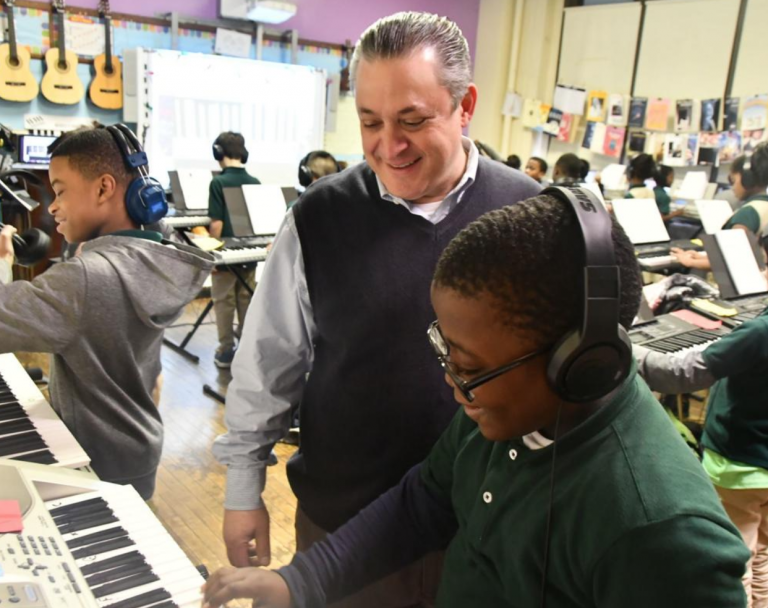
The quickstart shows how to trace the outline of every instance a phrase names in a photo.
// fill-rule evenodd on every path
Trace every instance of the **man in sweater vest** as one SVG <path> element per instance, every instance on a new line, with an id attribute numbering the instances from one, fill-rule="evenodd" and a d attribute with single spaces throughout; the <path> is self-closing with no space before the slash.
<path id="1" fill-rule="evenodd" d="M 376 22 L 360 37 L 351 65 L 366 162 L 313 184 L 286 216 L 250 310 L 235 360 L 226 411 L 227 433 L 216 440 L 213 453 L 228 468 L 224 537 L 233 566 L 266 565 L 270 562 L 269 517 L 261 496 L 265 483 L 265 465 L 273 444 L 288 431 L 291 407 L 300 402 L 301 448 L 288 464 L 288 477 L 299 504 L 296 520 L 297 545 L 300 550 L 325 537 L 399 481 L 405 472 L 423 459 L 450 422 L 457 407 L 424 337 L 424 329 L 435 316 L 430 301 L 430 283 L 440 252 L 461 229 L 486 212 L 538 194 L 541 186 L 520 172 L 481 158 L 472 142 L 462 136 L 476 107 L 477 89 L 471 82 L 468 44 L 456 25 L 447 19 L 424 13 L 399 13 Z M 430 606 L 439 579 L 439 561 L 433 555 L 334 606 L 376 608 Z"/>

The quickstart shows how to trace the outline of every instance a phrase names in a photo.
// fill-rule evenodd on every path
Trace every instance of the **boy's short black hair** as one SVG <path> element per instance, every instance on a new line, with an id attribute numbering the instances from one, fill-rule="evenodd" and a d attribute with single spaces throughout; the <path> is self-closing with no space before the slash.
<path id="1" fill-rule="evenodd" d="M 636 178 L 644 181 L 653 177 L 656 171 L 656 164 L 651 155 L 646 153 L 640 153 L 629 161 L 628 170 L 628 178 Z"/>
<path id="2" fill-rule="evenodd" d="M 756 186 L 768 186 L 768 142 L 760 142 L 754 149 L 750 157 L 750 170 Z M 741 155 L 732 162 L 730 170 L 731 173 L 743 173 L 747 155 Z"/>
<path id="3" fill-rule="evenodd" d="M 674 174 L 674 169 L 668 165 L 659 164 L 657 166 L 657 170 L 653 177 L 657 187 L 666 187 L 669 175 Z"/>
<path id="4" fill-rule="evenodd" d="M 520 170 L 521 166 L 521 160 L 519 156 L 514 154 L 508 156 L 505 162 L 506 165 L 514 169 Z"/>
<path id="5" fill-rule="evenodd" d="M 506 326 L 529 336 L 542 345 L 553 344 L 570 330 L 581 325 L 583 313 L 583 279 L 584 253 L 583 240 L 574 210 L 551 195 L 540 195 L 516 204 L 489 212 L 467 226 L 446 247 L 437 264 L 434 280 L 436 286 L 453 289 L 465 297 L 471 298 L 488 294 L 495 301 Z M 614 249 L 621 279 L 620 322 L 626 329 L 630 327 L 638 311 L 642 289 L 642 279 L 633 246 L 619 224 L 612 219 Z"/>
<path id="6" fill-rule="evenodd" d="M 66 157 L 73 168 L 88 179 L 94 179 L 105 174 L 111 174 L 118 183 L 124 186 L 139 175 L 137 170 L 128 167 L 125 160 L 112 135 L 106 128 L 101 125 L 90 127 L 83 127 L 64 133 L 47 148 L 51 158 Z"/>
<path id="7" fill-rule="evenodd" d="M 529 163 L 531 161 L 536 161 L 539 165 L 539 169 L 542 173 L 546 173 L 548 169 L 548 165 L 546 161 L 542 158 L 533 156 L 529 159 Z"/>
<path id="8" fill-rule="evenodd" d="M 243 160 L 247 154 L 246 150 L 244 137 L 239 133 L 228 131 L 220 134 L 214 142 L 214 145 L 219 145 L 223 150 L 224 156 L 234 160 Z"/>
<path id="9" fill-rule="evenodd" d="M 586 180 L 587 177 L 591 168 L 590 163 L 585 159 L 580 159 L 581 165 L 581 171 L 580 176 L 581 180 Z"/>
<path id="10" fill-rule="evenodd" d="M 563 177 L 575 180 L 581 179 L 583 166 L 581 159 L 573 153 L 566 153 L 559 157 L 556 162 L 555 167 Z"/>

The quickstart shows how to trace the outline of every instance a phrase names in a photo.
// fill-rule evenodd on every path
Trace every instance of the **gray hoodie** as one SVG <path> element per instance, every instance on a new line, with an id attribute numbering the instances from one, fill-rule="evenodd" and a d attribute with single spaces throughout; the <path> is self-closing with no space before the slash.
<path id="1" fill-rule="evenodd" d="M 91 465 L 102 480 L 123 483 L 132 483 L 146 499 L 151 494 L 162 448 L 163 430 L 160 414 L 152 399 L 152 390 L 161 371 L 160 353 L 164 328 L 178 318 L 184 306 L 196 297 L 213 266 L 210 255 L 183 245 L 166 245 L 142 238 L 110 235 L 86 243 L 80 256 L 54 266 L 31 282 L 20 281 L 0 286 L 0 352 L 28 351 L 52 353 L 50 392 L 52 405 L 92 460 Z"/>

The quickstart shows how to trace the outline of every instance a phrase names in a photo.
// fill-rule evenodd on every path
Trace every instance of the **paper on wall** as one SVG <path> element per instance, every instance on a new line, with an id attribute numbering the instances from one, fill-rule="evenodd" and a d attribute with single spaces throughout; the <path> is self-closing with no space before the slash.
<path id="1" fill-rule="evenodd" d="M 505 97 L 502 109 L 502 115 L 516 118 L 521 116 L 523 109 L 523 100 L 521 96 L 514 92 L 508 91 Z"/>
<path id="2" fill-rule="evenodd" d="M 217 27 L 214 52 L 223 55 L 227 55 L 246 58 L 250 57 L 252 38 L 249 34 Z"/>
<path id="3" fill-rule="evenodd" d="M 65 23 L 65 41 L 67 50 L 74 51 L 77 55 L 94 57 L 105 52 L 105 34 L 103 25 L 90 22 L 74 21 L 66 18 Z"/>
<path id="4" fill-rule="evenodd" d="M 553 107 L 566 113 L 579 116 L 584 114 L 584 107 L 586 99 L 586 90 L 562 85 L 556 85 L 553 101 Z"/>

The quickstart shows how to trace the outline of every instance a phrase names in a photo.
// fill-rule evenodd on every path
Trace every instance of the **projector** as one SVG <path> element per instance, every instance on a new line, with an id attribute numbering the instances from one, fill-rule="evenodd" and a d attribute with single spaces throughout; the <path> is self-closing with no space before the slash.
<path id="1" fill-rule="evenodd" d="M 275 24 L 281 23 L 296 15 L 297 7 L 295 3 L 285 0 L 220 0 L 220 13 L 221 17 L 244 19 L 262 23 Z"/>

